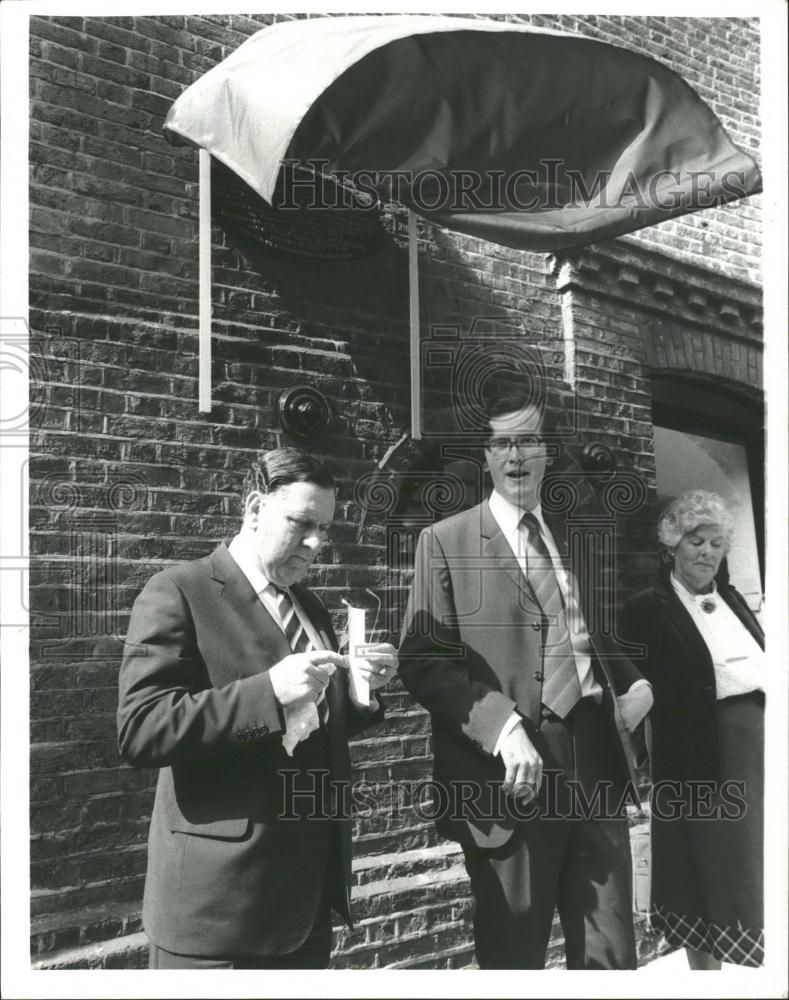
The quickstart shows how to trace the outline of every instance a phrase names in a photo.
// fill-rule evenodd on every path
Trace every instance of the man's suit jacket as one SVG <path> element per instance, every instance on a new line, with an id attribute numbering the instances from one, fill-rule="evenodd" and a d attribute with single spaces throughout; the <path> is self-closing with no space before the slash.
<path id="1" fill-rule="evenodd" d="M 432 713 L 435 780 L 447 786 L 461 782 L 500 789 L 505 769 L 493 750 L 504 725 L 516 708 L 530 737 L 537 738 L 540 723 L 542 682 L 544 677 L 542 649 L 543 613 L 530 586 L 485 499 L 482 504 L 433 525 L 422 533 L 417 547 L 414 578 L 400 642 L 400 675 L 413 696 Z M 633 751 L 618 714 L 615 696 L 624 693 L 641 675 L 609 637 L 589 634 L 595 655 L 595 673 L 604 691 L 604 705 L 622 747 L 622 775 L 634 774 Z M 463 842 L 471 836 L 478 846 L 495 847 L 507 841 L 514 830 L 514 821 L 506 816 L 487 821 L 466 810 L 464 820 L 450 814 L 437 821 L 440 833 Z M 562 556 L 566 554 L 565 525 L 561 518 L 545 517 Z M 588 622 L 589 596 L 583 591 L 587 576 L 584 565 L 570 566 L 579 581 L 581 606 Z"/>
<path id="2" fill-rule="evenodd" d="M 639 665 L 654 689 L 654 706 L 650 714 L 652 742 L 651 751 L 652 779 L 656 782 L 666 780 L 693 780 L 714 781 L 718 779 L 718 739 L 716 717 L 716 687 L 714 666 L 709 650 L 693 619 L 674 590 L 670 580 L 670 567 L 666 567 L 653 586 L 633 595 L 624 604 L 621 626 L 622 635 L 628 642 L 644 645 L 646 658 Z M 761 627 L 742 596 L 728 581 L 728 572 L 723 566 L 717 578 L 719 595 L 763 649 L 764 637 Z"/>
<path id="3" fill-rule="evenodd" d="M 297 746 L 291 758 L 282 749 L 283 719 L 267 669 L 291 653 L 288 642 L 223 543 L 208 557 L 160 572 L 149 581 L 133 605 L 119 681 L 118 742 L 122 756 L 133 766 L 160 768 L 151 822 L 143 916 L 146 931 L 155 945 L 176 953 L 199 955 L 266 955 L 292 951 L 304 941 L 315 919 L 327 869 L 330 824 L 338 824 L 342 870 L 330 869 L 333 906 L 350 921 L 349 898 L 351 851 L 349 819 L 321 819 L 334 805 L 311 769 L 330 771 L 332 782 L 350 782 L 349 737 L 382 717 L 357 711 L 348 697 L 346 670 L 336 670 L 326 690 L 329 723 Z M 338 649 L 327 610 L 306 587 L 296 586 L 292 590 L 329 649 Z"/>

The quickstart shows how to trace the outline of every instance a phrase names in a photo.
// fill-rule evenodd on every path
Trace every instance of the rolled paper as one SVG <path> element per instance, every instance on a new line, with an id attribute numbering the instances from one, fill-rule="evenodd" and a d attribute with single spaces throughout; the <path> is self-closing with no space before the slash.
<path id="1" fill-rule="evenodd" d="M 365 657 L 357 655 L 357 651 L 362 651 L 366 644 L 365 625 L 365 609 L 353 607 L 347 604 L 348 624 L 349 660 L 350 669 L 349 673 L 350 691 L 352 698 L 358 703 L 368 707 L 370 703 L 370 695 L 368 678 L 360 673 L 359 664 Z"/>

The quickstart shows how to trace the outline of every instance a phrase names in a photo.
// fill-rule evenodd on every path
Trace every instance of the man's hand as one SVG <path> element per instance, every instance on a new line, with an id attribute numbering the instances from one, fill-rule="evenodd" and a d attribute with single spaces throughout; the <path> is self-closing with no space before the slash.
<path id="1" fill-rule="evenodd" d="M 313 651 L 289 655 L 270 668 L 269 673 L 274 694 L 280 704 L 284 707 L 317 701 L 326 687 L 335 668 L 344 665 L 344 658 L 338 654 L 327 650 L 315 650 Z"/>
<path id="2" fill-rule="evenodd" d="M 631 689 L 623 695 L 617 697 L 617 701 L 625 729 L 629 733 L 633 733 L 652 707 L 654 699 L 650 685 L 645 683 L 639 683 L 637 687 Z"/>
<path id="3" fill-rule="evenodd" d="M 398 654 L 396 648 L 390 643 L 365 644 L 363 658 L 354 658 L 353 665 L 362 680 L 367 680 L 371 693 L 387 684 L 397 670 L 398 664 Z"/>
<path id="4" fill-rule="evenodd" d="M 538 794 L 542 779 L 543 761 L 522 725 L 518 723 L 502 740 L 500 752 L 506 771 L 503 786 L 504 792 L 524 802 L 528 802 Z"/>

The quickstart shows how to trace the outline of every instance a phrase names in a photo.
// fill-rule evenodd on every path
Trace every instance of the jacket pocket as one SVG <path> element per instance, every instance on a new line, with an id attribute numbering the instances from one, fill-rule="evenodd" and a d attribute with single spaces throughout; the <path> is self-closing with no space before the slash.
<path id="1" fill-rule="evenodd" d="M 242 840 L 247 837 L 251 826 L 251 818 L 248 814 L 247 818 L 220 818 L 198 823 L 190 822 L 183 817 L 174 817 L 171 822 L 171 832 L 182 833 L 200 837 L 233 840 Z"/>
<path id="2" fill-rule="evenodd" d="M 171 773 L 171 785 L 167 799 L 167 813 L 170 831 L 201 837 L 241 840 L 248 836 L 252 826 L 248 779 L 245 774 L 227 774 L 227 768 L 217 768 L 205 763 L 202 768 L 193 764 L 186 768 L 172 768 Z"/>

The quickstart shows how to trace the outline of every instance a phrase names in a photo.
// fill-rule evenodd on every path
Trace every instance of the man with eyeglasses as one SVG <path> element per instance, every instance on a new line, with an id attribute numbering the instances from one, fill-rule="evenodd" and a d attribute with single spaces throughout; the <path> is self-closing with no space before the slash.
<path id="1" fill-rule="evenodd" d="M 623 807 L 634 764 L 629 737 L 652 706 L 651 688 L 609 636 L 590 633 L 590 570 L 583 550 L 568 559 L 566 522 L 542 509 L 540 492 L 548 461 L 547 420 L 555 415 L 524 396 L 501 394 L 489 407 L 485 462 L 494 489 L 481 504 L 423 531 L 416 549 L 414 578 L 401 639 L 399 672 L 407 688 L 432 714 L 435 780 L 444 791 L 436 800 L 437 830 L 462 845 L 473 896 L 476 957 L 481 969 L 543 969 L 555 910 L 559 907 L 568 969 L 628 969 L 636 966 L 631 899 L 631 868 L 628 827 Z"/>
<path id="2" fill-rule="evenodd" d="M 371 644 L 353 666 L 371 690 L 370 705 L 355 703 L 349 691 L 346 657 L 341 656 L 328 612 L 317 597 L 299 582 L 317 557 L 334 517 L 335 489 L 332 473 L 318 460 L 289 447 L 263 453 L 246 474 L 243 523 L 237 535 L 204 558 L 157 573 L 145 586 L 132 608 L 119 682 L 118 728 L 120 753 L 132 766 L 160 768 L 150 827 L 143 921 L 150 943 L 150 968 L 290 969 L 327 967 L 331 948 L 331 909 L 350 922 L 351 837 L 345 789 L 350 787 L 349 737 L 383 718 L 375 692 L 396 672 L 397 654 L 392 644 Z"/>

